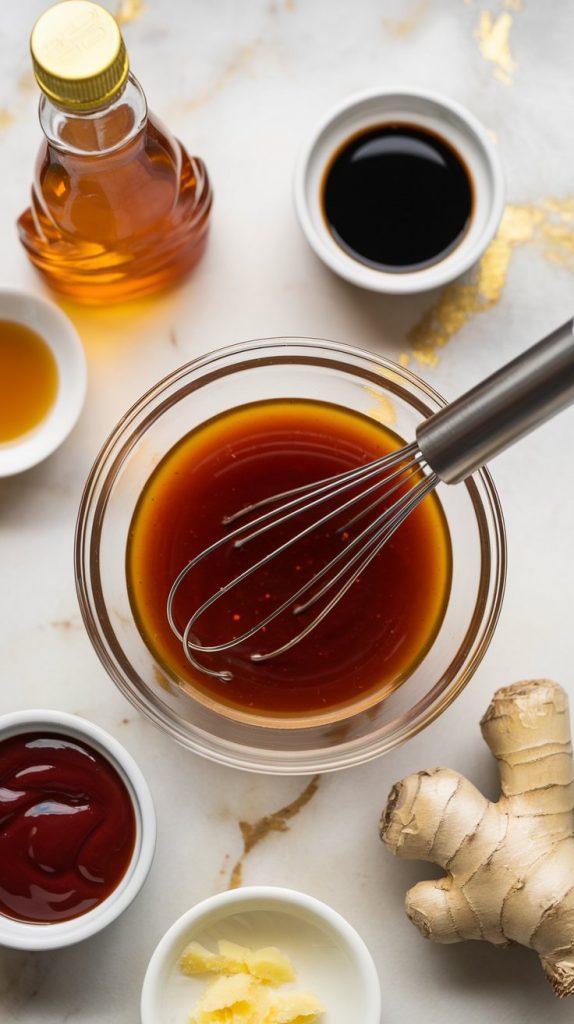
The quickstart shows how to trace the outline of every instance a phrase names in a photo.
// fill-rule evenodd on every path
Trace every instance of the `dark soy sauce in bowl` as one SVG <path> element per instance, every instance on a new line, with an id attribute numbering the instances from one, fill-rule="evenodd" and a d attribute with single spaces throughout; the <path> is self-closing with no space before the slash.
<path id="1" fill-rule="evenodd" d="M 367 129 L 346 140 L 333 156 L 325 172 L 322 185 L 322 203 L 325 220 L 334 239 L 354 259 L 375 269 L 395 273 L 422 270 L 442 260 L 461 242 L 469 227 L 473 209 L 473 189 L 470 175 L 461 157 L 449 143 L 439 135 L 413 124 L 389 123 Z"/>

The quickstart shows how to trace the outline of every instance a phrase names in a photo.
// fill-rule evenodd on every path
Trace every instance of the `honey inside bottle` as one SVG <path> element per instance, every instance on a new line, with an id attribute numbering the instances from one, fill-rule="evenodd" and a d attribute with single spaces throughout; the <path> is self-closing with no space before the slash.
<path id="1" fill-rule="evenodd" d="M 46 11 L 33 29 L 31 46 L 36 76 L 44 94 L 40 102 L 40 122 L 46 137 L 38 156 L 30 206 L 18 219 L 19 236 L 29 256 L 54 289 L 78 301 L 95 304 L 139 298 L 168 286 L 189 272 L 204 251 L 212 200 L 211 187 L 204 163 L 190 155 L 147 108 L 145 96 L 137 80 L 130 74 L 122 36 L 110 13 L 86 0 L 69 0 Z M 84 40 L 82 47 L 75 46 L 79 37 Z"/>

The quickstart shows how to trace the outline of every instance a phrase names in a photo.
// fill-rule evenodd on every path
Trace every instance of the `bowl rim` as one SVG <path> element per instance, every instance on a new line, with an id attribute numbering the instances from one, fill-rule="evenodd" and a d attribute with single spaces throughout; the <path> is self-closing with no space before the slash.
<path id="1" fill-rule="evenodd" d="M 87 719 L 71 713 L 53 709 L 33 708 L 0 715 L 0 742 L 11 737 L 31 732 L 57 732 L 82 740 L 102 754 L 117 771 L 125 785 L 131 800 L 136 820 L 136 840 L 132 857 L 123 877 L 107 898 L 86 913 L 65 921 L 46 924 L 22 921 L 0 914 L 0 946 L 29 951 L 41 951 L 60 948 L 82 941 L 98 932 L 113 921 L 129 906 L 140 890 L 150 870 L 155 850 L 156 836 L 156 818 L 152 797 L 146 780 L 137 762 L 122 744 L 104 729 Z"/>
<path id="2" fill-rule="evenodd" d="M 181 952 L 186 943 L 192 940 L 190 932 L 193 927 L 202 927 L 212 915 L 223 909 L 229 909 L 230 915 L 241 909 L 242 905 L 252 905 L 249 909 L 257 909 L 256 904 L 284 914 L 294 910 L 303 911 L 308 918 L 317 920 L 327 925 L 331 931 L 343 940 L 362 982 L 367 1002 L 368 1015 L 360 1024 L 379 1024 L 381 1011 L 381 988 L 379 976 L 372 956 L 364 940 L 357 931 L 340 913 L 324 902 L 302 891 L 274 885 L 253 885 L 224 891 L 203 899 L 181 915 L 167 930 L 157 944 L 149 960 L 142 987 L 141 1002 L 141 1024 L 158 1024 L 153 1010 L 157 995 L 161 990 L 161 974 L 168 960 L 172 958 L 176 949 Z"/>
<path id="3" fill-rule="evenodd" d="M 497 231 L 504 210 L 505 194 L 505 177 L 500 156 L 492 139 L 478 118 L 460 102 L 438 91 L 396 84 L 392 89 L 371 88 L 352 93 L 330 108 L 314 126 L 300 148 L 295 164 L 293 178 L 293 196 L 296 214 L 303 233 L 314 252 L 331 270 L 354 285 L 379 293 L 403 295 L 420 293 L 443 286 L 463 274 L 480 258 Z M 482 230 L 472 245 L 465 245 L 465 236 L 448 256 L 420 270 L 395 273 L 377 270 L 352 258 L 334 241 L 331 247 L 318 233 L 310 213 L 312 207 L 307 196 L 307 178 L 316 149 L 323 137 L 336 130 L 341 116 L 355 113 L 359 118 L 365 105 L 378 100 L 383 104 L 394 102 L 399 110 L 415 102 L 439 121 L 447 139 L 450 134 L 450 124 L 455 118 L 478 149 L 481 163 L 489 179 L 491 195 Z M 387 113 L 383 107 L 379 120 Z"/>
<path id="4" fill-rule="evenodd" d="M 90 520 L 99 506 L 105 510 L 113 481 L 129 453 L 129 429 L 152 403 L 191 374 L 214 374 L 216 365 L 229 361 L 230 372 L 237 368 L 237 357 L 253 358 L 254 352 L 263 359 L 272 351 L 280 361 L 280 350 L 297 348 L 308 355 L 313 350 L 339 358 L 350 357 L 374 367 L 373 378 L 380 382 L 380 372 L 407 382 L 437 407 L 445 407 L 446 401 L 433 387 L 410 370 L 377 353 L 331 340 L 290 336 L 254 339 L 214 350 L 182 365 L 152 386 L 127 410 L 105 441 L 90 470 L 79 505 L 74 546 L 75 580 L 80 611 L 92 645 L 111 679 L 130 702 L 183 746 L 220 763 L 258 773 L 298 775 L 329 772 L 368 762 L 408 740 L 436 719 L 452 702 L 470 680 L 489 646 L 500 614 L 505 587 L 507 560 L 505 525 L 499 498 L 490 473 L 483 468 L 461 484 L 469 493 L 475 513 L 480 508 L 484 521 L 477 517 L 482 551 L 485 544 L 492 545 L 493 557 L 486 583 L 481 579 L 482 591 L 490 586 L 492 592 L 487 602 L 483 592 L 484 608 L 480 607 L 481 593 L 477 598 L 471 624 L 459 649 L 456 667 L 448 684 L 443 685 L 444 674 L 428 692 L 425 711 L 409 721 L 408 712 L 397 718 L 397 728 L 376 743 L 301 753 L 263 751 L 210 734 L 195 725 L 193 736 L 184 720 L 152 693 L 140 694 L 115 659 L 130 664 L 117 644 L 110 645 L 98 616 L 107 615 L 102 593 L 95 593 L 91 574 L 98 565 Z M 467 636 L 474 631 L 470 642 Z"/>
<path id="5" fill-rule="evenodd" d="M 27 290 L 13 287 L 0 287 L 0 319 L 15 322 L 36 331 L 49 348 L 57 364 L 59 377 L 58 392 L 53 405 L 39 423 L 29 431 L 12 441 L 0 443 L 0 478 L 12 476 L 31 468 L 41 462 L 54 452 L 66 439 L 77 422 L 84 404 L 87 387 L 87 364 L 82 342 L 74 324 L 61 308 L 49 299 Z"/>

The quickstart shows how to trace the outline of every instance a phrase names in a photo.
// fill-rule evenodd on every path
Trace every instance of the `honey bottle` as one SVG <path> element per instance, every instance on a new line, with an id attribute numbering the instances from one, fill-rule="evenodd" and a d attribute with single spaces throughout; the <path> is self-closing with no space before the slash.
<path id="1" fill-rule="evenodd" d="M 130 71 L 125 46 L 117 23 L 107 10 L 88 0 L 66 0 L 48 9 L 35 23 L 30 41 L 35 76 L 42 91 L 38 113 L 45 138 L 38 155 L 31 204 L 18 220 L 19 237 L 30 258 L 54 289 L 79 302 L 98 304 L 126 300 L 150 294 L 177 281 L 193 267 L 205 248 L 212 202 L 211 186 L 203 161 L 190 155 L 148 110 L 142 87 Z"/>

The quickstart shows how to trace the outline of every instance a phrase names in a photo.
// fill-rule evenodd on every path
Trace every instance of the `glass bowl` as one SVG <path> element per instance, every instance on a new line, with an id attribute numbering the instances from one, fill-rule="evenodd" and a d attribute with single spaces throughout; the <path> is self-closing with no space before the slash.
<path id="1" fill-rule="evenodd" d="M 91 641 L 109 675 L 131 703 L 184 746 L 213 760 L 247 770 L 279 774 L 299 774 L 330 771 L 369 761 L 410 738 L 435 719 L 457 696 L 476 670 L 491 640 L 501 607 L 506 573 L 505 529 L 498 497 L 489 473 L 483 469 L 458 486 L 439 485 L 438 492 L 448 524 L 452 549 L 452 583 L 446 611 L 435 640 L 409 677 L 386 698 L 340 721 L 288 726 L 235 720 L 211 702 L 199 701 L 181 686 L 177 676 L 156 660 L 141 636 L 133 616 L 126 581 L 126 545 L 134 507 L 154 467 L 182 436 L 212 417 L 249 402 L 273 399 L 306 399 L 327 401 L 384 422 L 407 441 L 413 440 L 418 423 L 446 404 L 432 388 L 408 370 L 382 357 L 346 345 L 314 339 L 278 338 L 258 340 L 220 350 L 183 366 L 152 388 L 127 412 L 104 445 L 89 475 L 80 505 L 75 542 L 75 571 L 80 608 Z"/>

